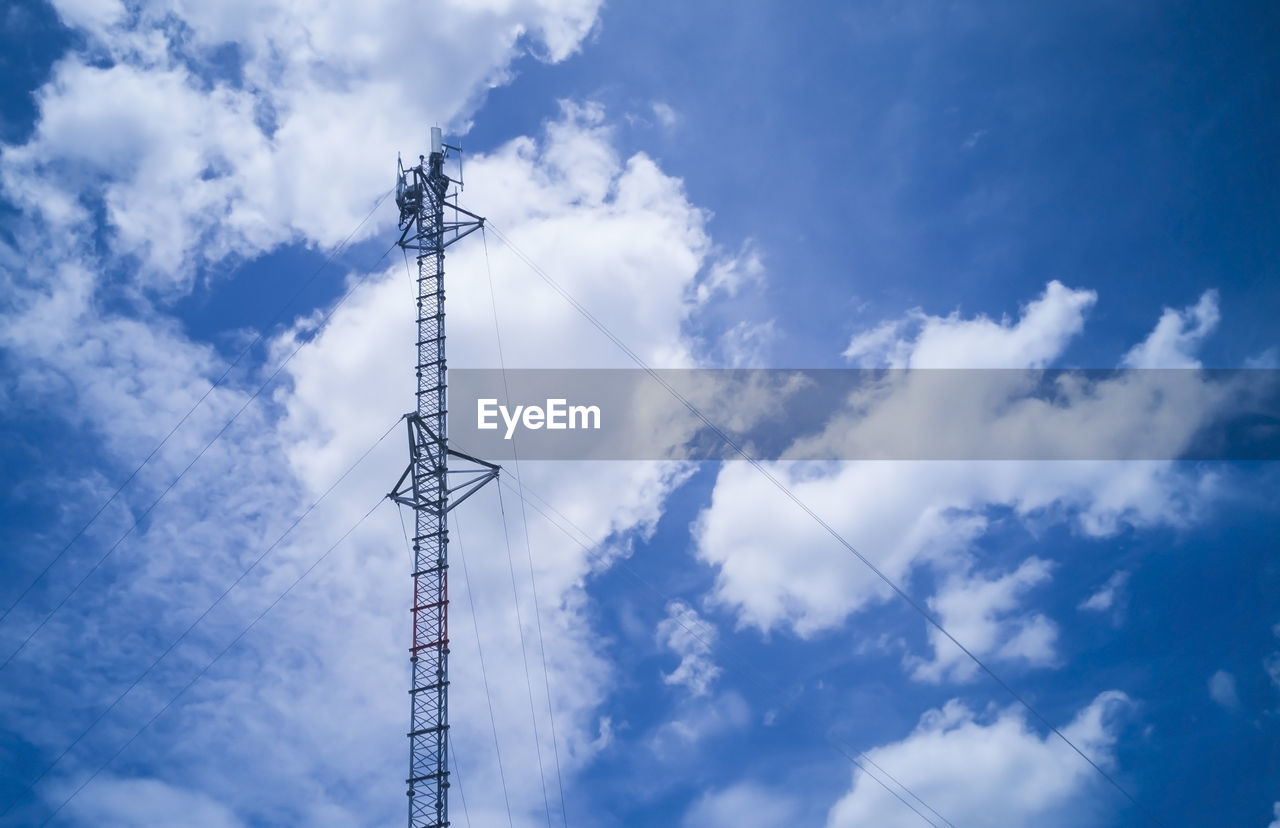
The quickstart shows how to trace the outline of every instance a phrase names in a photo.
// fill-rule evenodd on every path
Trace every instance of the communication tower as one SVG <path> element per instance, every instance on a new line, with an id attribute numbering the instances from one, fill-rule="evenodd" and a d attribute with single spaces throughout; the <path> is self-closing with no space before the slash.
<path id="1" fill-rule="evenodd" d="M 460 183 L 444 173 L 446 155 L 461 150 L 443 143 L 441 129 L 432 127 L 430 154 L 408 169 L 398 160 L 396 195 L 401 233 L 398 244 L 407 253 L 413 251 L 417 265 L 416 408 L 406 416 L 410 462 L 388 497 L 415 512 L 411 573 L 413 577 L 409 752 L 407 792 L 409 828 L 443 828 L 448 822 L 449 754 L 448 685 L 448 512 L 499 474 L 499 467 L 450 449 L 447 438 L 447 389 L 444 270 L 445 248 L 483 226 L 484 219 L 456 205 Z M 451 458 L 459 461 L 457 469 L 449 469 Z"/>

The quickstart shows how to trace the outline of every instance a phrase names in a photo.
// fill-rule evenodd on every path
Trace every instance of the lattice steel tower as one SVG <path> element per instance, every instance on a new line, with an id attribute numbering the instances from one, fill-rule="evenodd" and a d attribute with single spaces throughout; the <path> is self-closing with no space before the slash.
<path id="1" fill-rule="evenodd" d="M 400 209 L 401 249 L 415 252 L 417 264 L 417 321 L 416 410 L 407 417 L 410 462 L 388 497 L 414 510 L 412 628 L 408 791 L 408 823 L 411 828 L 447 826 L 449 777 L 448 660 L 448 607 L 447 512 L 498 474 L 498 467 L 449 449 L 447 439 L 447 376 L 445 356 L 444 248 L 483 226 L 484 219 L 457 206 L 455 182 L 444 173 L 445 154 L 459 149 L 443 144 L 440 128 L 431 128 L 431 154 L 409 170 L 398 161 L 396 201 Z M 466 460 L 466 468 L 450 470 L 450 457 Z"/>

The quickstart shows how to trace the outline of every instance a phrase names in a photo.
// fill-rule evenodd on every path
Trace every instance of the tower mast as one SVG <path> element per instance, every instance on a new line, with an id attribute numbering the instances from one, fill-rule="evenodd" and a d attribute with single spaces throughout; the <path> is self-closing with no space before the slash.
<path id="1" fill-rule="evenodd" d="M 498 474 L 498 467 L 449 449 L 447 438 L 447 374 L 445 357 L 444 254 L 446 247 L 482 227 L 485 219 L 457 206 L 455 182 L 443 172 L 446 153 L 460 149 L 444 145 L 440 128 L 431 128 L 431 154 L 407 170 L 398 162 L 396 195 L 401 233 L 398 243 L 405 252 L 414 251 L 417 264 L 417 323 L 416 408 L 406 416 L 410 462 L 388 497 L 414 510 L 411 668 L 408 793 L 408 823 L 411 828 L 442 828 L 449 825 L 448 606 L 447 513 Z M 464 461 L 462 469 L 450 470 L 450 457 Z"/>

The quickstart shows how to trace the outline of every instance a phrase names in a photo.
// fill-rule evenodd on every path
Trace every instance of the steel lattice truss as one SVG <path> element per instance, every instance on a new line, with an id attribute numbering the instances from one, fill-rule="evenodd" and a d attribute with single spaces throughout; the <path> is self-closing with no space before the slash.
<path id="1" fill-rule="evenodd" d="M 400 247 L 415 252 L 417 264 L 417 383 L 415 412 L 408 415 L 409 465 L 389 496 L 394 500 L 415 510 L 415 531 L 412 539 L 413 581 L 411 666 L 408 797 L 408 823 L 411 828 L 448 826 L 448 747 L 448 574 L 446 517 L 449 510 L 497 475 L 499 467 L 450 450 L 446 439 L 447 379 L 445 355 L 444 248 L 483 226 L 483 219 L 457 206 L 443 167 L 447 146 L 441 142 L 439 129 L 432 129 L 432 154 L 412 169 L 398 168 L 397 200 L 400 210 Z M 464 469 L 449 470 L 450 457 L 466 461 Z"/>

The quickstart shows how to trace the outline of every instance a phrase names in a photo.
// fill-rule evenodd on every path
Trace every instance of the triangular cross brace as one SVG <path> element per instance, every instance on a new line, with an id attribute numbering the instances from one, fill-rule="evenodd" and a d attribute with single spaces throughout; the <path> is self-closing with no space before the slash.
<path id="1" fill-rule="evenodd" d="M 425 455 L 433 472 L 439 472 L 438 461 L 433 463 L 439 442 L 434 433 L 416 414 L 407 415 L 409 431 L 410 462 L 387 497 L 398 503 L 415 509 L 426 505 L 415 498 L 412 477 L 416 463 Z M 457 481 L 447 488 L 448 498 L 446 512 L 450 511 L 485 485 L 498 477 L 501 467 L 459 451 L 446 449 L 447 456 L 464 460 L 479 468 L 446 469 L 447 475 L 458 476 Z"/>
<path id="2" fill-rule="evenodd" d="M 446 201 L 442 204 L 455 212 L 454 221 L 443 221 L 440 225 L 443 231 L 439 239 L 439 248 L 444 249 L 484 226 L 485 218 L 477 215 L 455 204 Z M 427 249 L 419 242 L 411 241 L 411 235 L 416 231 L 414 226 L 411 222 L 403 228 L 398 244 L 403 248 L 422 250 Z"/>

